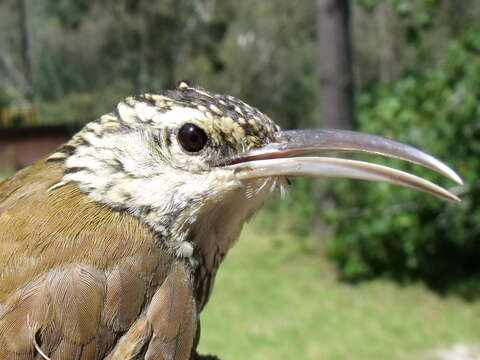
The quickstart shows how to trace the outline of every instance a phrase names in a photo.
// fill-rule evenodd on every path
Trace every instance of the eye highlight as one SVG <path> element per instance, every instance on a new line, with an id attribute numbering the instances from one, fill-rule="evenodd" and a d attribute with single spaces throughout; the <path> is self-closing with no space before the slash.
<path id="1" fill-rule="evenodd" d="M 177 137 L 180 144 L 186 152 L 197 152 L 203 149 L 207 142 L 208 138 L 204 130 L 197 126 L 190 123 L 185 124 L 179 129 Z"/>

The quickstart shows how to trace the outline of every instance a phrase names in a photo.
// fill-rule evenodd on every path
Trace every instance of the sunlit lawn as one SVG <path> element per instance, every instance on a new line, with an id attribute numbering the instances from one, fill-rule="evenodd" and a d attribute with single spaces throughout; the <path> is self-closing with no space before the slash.
<path id="1" fill-rule="evenodd" d="M 420 285 L 401 287 L 386 281 L 377 281 L 354 286 L 337 282 L 332 268 L 311 245 L 311 256 L 301 249 L 308 241 L 292 238 L 287 233 L 280 234 L 261 232 L 261 224 L 270 219 L 266 214 L 247 226 L 239 242 L 230 253 L 220 270 L 211 300 L 202 316 L 202 336 L 200 348 L 203 353 L 213 353 L 226 360 L 263 359 L 350 359 L 432 359 L 433 349 L 459 343 L 480 344 L 480 304 L 464 302 L 456 298 L 442 298 Z"/>

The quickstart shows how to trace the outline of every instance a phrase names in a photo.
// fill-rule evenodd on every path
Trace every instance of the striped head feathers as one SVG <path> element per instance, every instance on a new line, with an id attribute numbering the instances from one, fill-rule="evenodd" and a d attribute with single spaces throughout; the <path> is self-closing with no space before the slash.
<path id="1" fill-rule="evenodd" d="M 59 191 L 63 185 L 72 183 L 78 186 L 91 199 L 116 211 L 126 211 L 137 217 L 151 228 L 178 252 L 186 256 L 192 255 L 193 247 L 189 241 L 193 241 L 192 226 L 200 221 L 203 227 L 219 219 L 229 203 L 236 208 L 235 233 L 239 226 L 252 211 L 260 205 L 276 186 L 276 181 L 272 179 L 241 182 L 236 179 L 232 170 L 228 170 L 221 166 L 238 154 L 269 143 L 279 128 L 272 120 L 258 110 L 231 96 L 212 93 L 204 89 L 181 82 L 176 89 L 164 91 L 157 94 L 146 94 L 129 97 L 119 103 L 113 111 L 88 124 L 68 142 L 49 157 L 48 161 L 61 162 L 64 167 L 64 175 L 60 182 L 51 187 L 49 191 Z M 231 220 L 223 219 L 227 227 Z M 234 230 L 222 229 L 228 233 Z"/>

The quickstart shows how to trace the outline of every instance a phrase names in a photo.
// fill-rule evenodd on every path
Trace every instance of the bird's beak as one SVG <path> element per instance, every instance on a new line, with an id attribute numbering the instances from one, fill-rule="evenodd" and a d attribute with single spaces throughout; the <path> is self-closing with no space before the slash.
<path id="1" fill-rule="evenodd" d="M 427 180 L 405 172 L 391 168 L 366 162 L 332 157 L 302 156 L 307 154 L 311 155 L 329 151 L 343 151 L 372 153 L 400 159 L 427 167 L 449 178 L 460 185 L 464 183 L 457 173 L 444 163 L 430 155 L 411 146 L 379 136 L 352 131 L 338 130 L 293 130 L 291 131 L 281 131 L 276 134 L 274 141 L 261 148 L 257 148 L 239 155 L 230 161 L 225 167 L 235 170 L 238 178 L 242 180 L 278 176 L 294 177 L 298 176 L 319 177 L 331 177 L 350 178 L 379 181 L 417 189 L 453 202 L 461 202 L 458 197 L 441 187 Z"/>

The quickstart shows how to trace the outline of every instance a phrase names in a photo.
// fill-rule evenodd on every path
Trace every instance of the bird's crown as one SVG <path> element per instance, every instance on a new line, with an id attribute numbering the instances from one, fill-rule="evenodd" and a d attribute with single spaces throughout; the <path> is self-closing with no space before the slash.
<path id="1" fill-rule="evenodd" d="M 95 121 L 88 123 L 83 130 L 50 158 L 62 159 L 70 155 L 80 145 L 85 144 L 85 133 L 93 133 L 100 137 L 103 133 L 108 133 L 141 127 L 149 127 L 153 129 L 174 129 L 169 125 L 175 125 L 181 122 L 200 121 L 202 129 L 210 146 L 222 150 L 223 156 L 227 152 L 240 152 L 248 150 L 256 146 L 261 146 L 272 140 L 273 134 L 281 129 L 270 118 L 257 109 L 230 95 L 218 94 L 213 93 L 201 87 L 193 85 L 185 81 L 181 81 L 174 90 L 167 90 L 156 93 L 147 93 L 128 97 L 119 103 L 114 111 L 101 117 Z"/>

